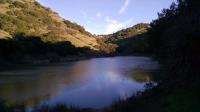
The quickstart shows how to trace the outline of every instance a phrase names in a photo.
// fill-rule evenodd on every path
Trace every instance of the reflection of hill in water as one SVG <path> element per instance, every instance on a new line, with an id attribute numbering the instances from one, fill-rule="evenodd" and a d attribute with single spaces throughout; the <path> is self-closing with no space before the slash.
<path id="1" fill-rule="evenodd" d="M 48 66 L 35 68 L 31 68 L 20 70 L 13 70 L 4 72 L 0 72 L 0 99 L 3 99 L 12 104 L 24 104 L 28 106 L 34 106 L 42 102 L 47 100 L 52 97 L 56 96 L 61 89 L 65 87 L 69 88 L 73 86 L 79 85 L 80 82 L 85 79 L 84 77 L 86 76 L 88 67 L 89 67 L 87 61 L 79 61 L 81 62 L 76 62 L 72 64 L 68 65 L 68 64 L 64 65 Z M 85 66 L 82 65 L 85 64 Z"/>
<path id="2" fill-rule="evenodd" d="M 140 69 L 137 70 L 129 71 L 129 74 L 132 79 L 133 77 L 133 80 L 137 81 L 135 82 L 143 83 L 153 81 L 153 78 L 151 72 L 150 72 Z"/>
<path id="3" fill-rule="evenodd" d="M 52 105 L 59 103 L 71 104 L 86 108 L 91 107 L 97 108 L 107 106 L 120 98 L 125 99 L 138 91 L 143 90 L 145 82 L 152 79 L 146 71 L 154 70 L 151 65 L 156 65 L 154 61 L 149 58 L 139 57 L 115 57 L 113 58 L 100 58 L 82 61 L 72 62 L 67 63 L 42 66 L 27 67 L 22 69 L 9 70 L 0 72 L 0 99 L 2 98 L 11 103 L 18 104 L 23 104 L 27 107 L 31 107 L 46 103 Z"/>

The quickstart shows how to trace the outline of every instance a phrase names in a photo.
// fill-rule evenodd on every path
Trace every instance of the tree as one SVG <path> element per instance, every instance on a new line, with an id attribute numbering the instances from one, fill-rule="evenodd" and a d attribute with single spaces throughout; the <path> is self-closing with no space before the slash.
<path id="1" fill-rule="evenodd" d="M 149 39 L 149 45 L 150 43 L 152 49 L 151 50 L 159 56 L 168 61 L 172 62 L 171 65 L 167 65 L 168 67 L 167 71 L 169 71 L 168 76 L 170 73 L 170 77 L 173 78 L 175 77 L 179 79 L 189 80 L 190 81 L 196 79 L 200 77 L 198 74 L 200 71 L 196 67 L 200 61 L 200 27 L 200 12 L 199 8 L 200 6 L 200 2 L 196 0 L 178 0 L 178 4 L 173 3 L 170 8 L 171 9 L 165 9 L 160 13 L 158 14 L 159 18 L 151 23 L 151 27 L 150 32 L 151 36 Z"/>

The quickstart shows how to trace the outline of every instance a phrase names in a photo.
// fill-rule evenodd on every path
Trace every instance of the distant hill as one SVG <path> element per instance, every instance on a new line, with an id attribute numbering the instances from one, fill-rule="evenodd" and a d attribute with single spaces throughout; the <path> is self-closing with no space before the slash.
<path id="1" fill-rule="evenodd" d="M 34 0 L 0 0 L 0 38 L 4 38 L 8 36 L 11 37 L 16 34 L 19 33 L 23 33 L 28 36 L 34 36 L 41 37 L 42 41 L 47 42 L 57 42 L 68 41 L 76 47 L 88 47 L 94 50 L 97 50 L 98 44 L 96 40 L 93 35 L 88 32 L 81 26 L 75 23 L 69 21 L 62 18 L 56 13 L 51 10 L 51 9 L 44 7 Z"/>
<path id="2" fill-rule="evenodd" d="M 148 30 L 150 27 L 150 25 L 145 23 L 142 23 L 138 24 L 129 28 L 124 29 L 112 34 L 106 35 L 100 35 L 99 37 L 101 41 L 101 43 L 106 43 L 107 46 L 111 44 L 110 51 L 115 51 L 115 53 L 122 54 L 130 54 L 145 53 L 143 52 L 147 53 L 148 48 L 147 39 L 149 35 L 148 34 Z M 101 46 L 106 45 L 104 44 L 100 44 Z M 105 47 L 104 49 L 106 49 Z"/>
<path id="3" fill-rule="evenodd" d="M 151 25 L 144 23 L 140 23 L 138 24 L 133 26 L 129 28 L 128 28 L 118 31 L 115 33 L 107 35 L 99 35 L 104 38 L 105 42 L 111 43 L 115 43 L 117 41 L 128 38 L 131 38 L 139 34 L 141 34 L 148 31 L 146 30 L 151 27 L 149 26 Z"/>

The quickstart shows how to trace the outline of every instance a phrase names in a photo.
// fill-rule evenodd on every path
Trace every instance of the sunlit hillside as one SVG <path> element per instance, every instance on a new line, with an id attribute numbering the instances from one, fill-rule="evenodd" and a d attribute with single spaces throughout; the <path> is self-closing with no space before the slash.
<path id="1" fill-rule="evenodd" d="M 14 35 L 17 33 L 23 33 L 27 35 L 37 36 L 41 37 L 42 40 L 46 42 L 53 42 L 68 41 L 70 42 L 77 47 L 89 47 L 93 49 L 97 50 L 98 44 L 95 39 L 93 35 L 88 32 L 81 26 L 75 23 L 65 20 L 59 16 L 56 12 L 54 12 L 49 8 L 44 7 L 40 5 L 37 1 L 33 0 L 1 0 L 0 3 L 0 30 L 1 30 L 0 34 L 1 38 L 6 37 L 8 36 L 6 35 Z"/>

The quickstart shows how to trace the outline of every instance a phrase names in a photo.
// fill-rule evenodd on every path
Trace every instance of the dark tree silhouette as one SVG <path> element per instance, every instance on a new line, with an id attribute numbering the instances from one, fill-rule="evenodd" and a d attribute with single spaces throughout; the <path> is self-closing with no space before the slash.
<path id="1" fill-rule="evenodd" d="M 181 79 L 181 80 L 193 82 L 195 80 L 200 78 L 199 74 L 200 72 L 198 68 L 200 61 L 200 9 L 199 11 L 200 5 L 200 1 L 196 0 L 178 0 L 177 4 L 173 3 L 170 8 L 171 9 L 165 9 L 160 13 L 158 14 L 159 18 L 151 23 L 151 27 L 150 31 L 151 37 L 149 38 L 149 42 L 151 46 L 151 51 L 166 60 L 165 62 L 171 62 L 167 66 L 168 69 L 165 71 L 169 71 L 167 74 L 173 79 Z"/>

